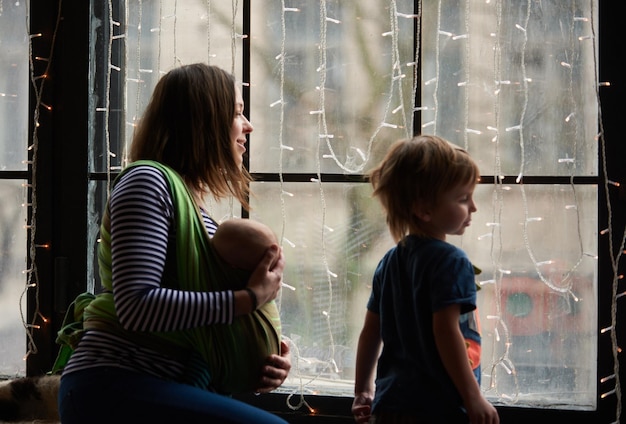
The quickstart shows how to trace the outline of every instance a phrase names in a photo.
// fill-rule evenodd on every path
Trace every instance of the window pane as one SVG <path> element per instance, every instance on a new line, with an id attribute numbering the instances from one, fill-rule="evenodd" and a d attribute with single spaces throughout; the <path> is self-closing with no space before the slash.
<path id="1" fill-rule="evenodd" d="M 597 107 L 594 70 L 594 50 L 590 7 L 598 2 L 581 1 L 569 2 L 486 2 L 482 0 L 462 2 L 442 0 L 424 3 L 422 69 L 423 132 L 435 133 L 468 148 L 480 163 L 483 173 L 489 175 L 597 175 Z"/>
<path id="2" fill-rule="evenodd" d="M 108 198 L 107 184 L 102 181 L 89 181 L 88 202 L 89 206 L 87 228 L 87 246 L 91 250 L 87 256 L 88 277 L 89 278 L 86 289 L 94 294 L 101 289 L 98 266 L 97 249 L 97 245 L 99 241 L 99 234 L 102 215 L 105 209 L 105 205 Z"/>
<path id="3" fill-rule="evenodd" d="M 208 62 L 241 75 L 241 60 L 233 60 L 241 50 L 241 36 L 236 44 L 231 43 L 233 34 L 242 34 L 242 5 L 234 7 L 226 2 L 215 2 L 208 4 L 167 0 L 156 3 L 132 0 L 125 2 L 95 1 L 92 33 L 99 42 L 93 42 L 94 50 L 91 57 L 94 69 L 98 69 L 92 82 L 95 90 L 92 100 L 94 107 L 91 114 L 91 153 L 89 169 L 93 172 L 118 172 L 126 162 L 126 151 L 132 139 L 134 125 L 141 116 L 160 77 L 171 68 L 185 63 Z M 101 216 L 107 199 L 109 186 L 103 181 L 91 181 L 89 192 L 88 246 L 96 247 Z M 241 204 L 230 199 L 218 204 L 208 199 L 208 208 L 213 217 L 218 220 L 241 215 Z M 92 278 L 88 283 L 88 289 L 93 290 L 100 288 L 95 250 L 88 257 L 88 270 Z M 120 25 L 113 25 L 113 34 L 109 33 L 110 28 L 108 24 L 109 4 L 113 5 L 112 16 Z M 109 66 L 109 37 L 115 37 L 111 44 L 111 66 Z M 128 52 L 132 53 L 126 62 L 121 62 Z"/>
<path id="4" fill-rule="evenodd" d="M 371 287 L 371 277 L 379 260 L 392 244 L 381 210 L 373 204 L 370 186 L 365 184 L 269 183 L 253 183 L 252 218 L 270 225 L 282 242 L 286 263 L 284 282 L 290 286 L 282 289 L 278 302 L 281 313 L 282 333 L 294 343 L 294 365 L 288 382 L 282 390 L 302 389 L 307 393 L 317 392 L 323 394 L 352 395 L 356 341 L 363 323 L 365 308 Z"/>
<path id="5" fill-rule="evenodd" d="M 422 28 L 417 25 L 411 1 L 313 2 L 294 0 L 284 10 L 278 1 L 251 1 L 250 117 L 256 129 L 250 138 L 250 171 L 278 173 L 364 173 L 380 160 L 390 143 L 413 133 L 413 110 L 418 111 L 417 132 L 437 133 L 468 149 L 479 162 L 484 176 L 597 176 L 597 110 L 589 7 L 597 3 L 529 2 L 530 10 L 511 2 L 423 2 Z M 486 394 L 496 403 L 589 409 L 595 406 L 597 186 L 496 184 L 483 181 L 476 194 L 479 211 L 465 237 L 451 240 L 463 247 L 482 270 L 479 296 L 484 339 L 483 369 Z M 255 182 L 251 217 L 270 224 L 282 241 L 287 260 L 286 283 L 279 300 L 284 333 L 294 344 L 294 369 L 284 390 L 303 390 L 308 393 L 352 395 L 356 339 L 362 324 L 374 267 L 392 243 L 379 204 L 371 198 L 369 184 Z M 160 73 L 180 64 L 206 60 L 242 75 L 241 8 L 233 15 L 229 2 L 179 4 L 173 0 L 155 4 L 133 0 L 119 13 L 123 38 L 114 39 L 127 59 L 122 67 L 121 109 L 119 146 L 99 145 L 115 154 L 112 165 L 117 166 Z M 419 84 L 422 96 L 415 105 L 413 99 L 415 29 L 422 29 Z M 238 206 L 225 202 L 210 212 L 218 221 L 237 214 Z M 101 185 L 92 195 L 103 203 L 106 189 Z"/>
<path id="6" fill-rule="evenodd" d="M 26 286 L 26 278 L 24 272 L 26 268 L 26 249 L 27 233 L 24 227 L 26 220 L 26 208 L 22 207 L 25 197 L 25 181 L 19 180 L 12 181 L 6 180 L 0 180 L 0 196 L 3 200 L 0 204 L 0 244 L 2 248 L 0 252 L 0 376 L 7 376 L 26 375 L 26 364 L 24 357 L 26 344 L 26 333 L 22 320 L 21 313 L 26 311 L 26 296 L 21 297 Z"/>
<path id="7" fill-rule="evenodd" d="M 21 297 L 26 286 L 26 253 L 27 232 L 25 228 L 27 209 L 23 205 L 26 201 L 24 180 L 0 179 L 0 198 L 4 199 L 0 206 L 0 243 L 2 247 L 0 253 L 0 376 L 12 377 L 26 374 L 26 363 L 23 358 L 26 351 L 26 335 L 21 313 L 26 311 L 26 296 Z M 6 2 L 0 6 L 0 174 L 4 171 L 25 171 L 29 141 L 28 137 L 29 85 L 29 38 L 27 32 L 26 4 L 22 2 Z"/>
<path id="8" fill-rule="evenodd" d="M 28 108 L 29 62 L 28 58 L 29 46 L 29 38 L 26 32 L 26 2 L 6 2 L 0 5 L 0 150 L 0 171 L 15 170 L 27 170 L 26 164 L 28 141 Z"/>
<path id="9" fill-rule="evenodd" d="M 462 3 L 441 0 L 437 2 L 425 2 L 422 38 L 422 131 L 440 135 L 465 148 L 478 160 L 483 175 L 516 177 L 519 183 L 526 176 L 580 176 L 597 175 L 597 112 L 594 50 L 592 34 L 592 6 L 597 8 L 597 2 L 495 2 L 473 1 Z M 471 228 L 459 242 L 482 271 L 483 289 L 480 293 L 484 343 L 483 362 L 484 386 L 487 396 L 498 403 L 552 407 L 593 409 L 596 401 L 596 290 L 597 186 L 547 185 L 543 186 L 484 184 L 477 193 L 478 210 Z"/>
<path id="10" fill-rule="evenodd" d="M 476 280 L 481 286 L 478 297 L 483 333 L 483 389 L 492 401 L 504 403 L 514 400 L 520 404 L 590 409 L 595 407 L 596 309 L 596 286 L 595 231 L 597 191 L 596 186 L 505 186 L 500 188 L 485 183 L 477 188 L 476 199 L 479 209 L 464 237 L 452 237 L 449 241 L 463 248 L 482 272 Z M 284 333 L 294 344 L 298 361 L 284 390 L 304 389 L 308 393 L 351 395 L 356 342 L 362 323 L 374 269 L 381 257 L 392 245 L 381 209 L 372 199 L 370 187 L 362 184 L 254 183 L 253 218 L 269 224 L 282 240 L 287 266 L 284 281 L 295 289 L 283 288 L 279 303 Z M 495 196 L 500 212 L 496 219 L 489 208 Z"/>
<path id="11" fill-rule="evenodd" d="M 507 403 L 513 400 L 529 405 L 553 406 L 591 409 L 595 407 L 596 391 L 597 299 L 596 250 L 597 186 L 521 185 L 497 187 L 485 184 L 479 186 L 476 195 L 478 210 L 464 236 L 451 240 L 466 251 L 475 265 L 483 270 L 477 279 L 481 289 L 478 294 L 483 340 L 483 389 L 491 400 Z"/>
<path id="12" fill-rule="evenodd" d="M 392 10 L 392 3 L 375 0 L 346 2 L 338 0 L 326 1 L 322 18 L 319 2 L 298 0 L 289 2 L 289 7 L 283 10 L 279 1 L 251 1 L 253 41 L 251 75 L 251 119 L 256 129 L 250 139 L 250 169 L 254 172 L 296 172 L 363 173 L 380 159 L 391 142 L 411 134 L 414 61 L 414 34 L 413 1 L 403 0 L 395 2 L 397 10 Z"/>
<path id="13" fill-rule="evenodd" d="M 125 161 L 126 150 L 132 138 L 134 125 L 143 113 L 158 79 L 173 67 L 196 62 L 207 62 L 221 67 L 241 77 L 242 27 L 242 7 L 241 2 L 234 10 L 230 2 L 181 2 L 174 0 L 165 0 L 158 2 L 132 0 L 115 2 L 95 1 L 101 6 L 93 8 L 97 19 L 92 19 L 92 32 L 100 42 L 92 42 L 95 49 L 92 53 L 93 68 L 98 70 L 92 82 L 94 89 L 92 117 L 92 153 L 90 169 L 96 172 L 106 172 L 110 167 L 117 172 Z M 108 15 L 108 4 L 113 3 L 113 20 L 121 24 L 113 26 L 113 33 L 109 34 Z M 111 61 L 109 65 L 109 37 L 115 37 L 111 43 Z M 231 42 L 233 36 L 237 39 L 236 43 Z"/>

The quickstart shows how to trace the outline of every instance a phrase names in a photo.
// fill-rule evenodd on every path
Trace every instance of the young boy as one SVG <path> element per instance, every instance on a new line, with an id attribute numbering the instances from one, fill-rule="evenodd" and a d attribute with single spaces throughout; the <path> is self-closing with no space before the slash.
<path id="1" fill-rule="evenodd" d="M 480 174 L 476 164 L 465 151 L 438 137 L 422 135 L 395 143 L 380 164 L 369 174 L 374 192 L 384 207 L 390 232 L 397 244 L 381 260 L 375 272 L 363 328 L 359 339 L 356 362 L 355 397 L 352 408 L 356 423 L 385 423 L 498 424 L 499 420 L 496 409 L 483 397 L 480 388 L 480 337 L 475 320 L 476 296 L 474 269 L 464 252 L 446 241 L 446 235 L 461 235 L 470 224 L 471 214 L 477 210 L 472 195 Z"/>

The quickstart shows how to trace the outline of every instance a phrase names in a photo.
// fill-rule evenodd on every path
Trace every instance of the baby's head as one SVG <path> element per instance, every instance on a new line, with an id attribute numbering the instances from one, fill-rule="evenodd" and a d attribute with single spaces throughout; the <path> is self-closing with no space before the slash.
<path id="1" fill-rule="evenodd" d="M 277 238 L 271 229 L 266 225 L 250 219 L 230 219 L 220 224 L 217 229 L 212 239 L 212 241 L 220 257 L 227 263 L 233 267 L 249 271 L 254 270 L 270 246 L 274 244 L 278 245 Z"/>
<path id="2" fill-rule="evenodd" d="M 409 139 L 401 140 L 393 144 L 380 164 L 370 172 L 369 177 L 374 189 L 373 193 L 381 202 L 387 214 L 387 221 L 394 240 L 399 241 L 410 232 L 419 233 L 420 223 L 414 212 L 417 207 L 432 207 L 438 204 L 443 194 L 455 188 L 479 181 L 480 173 L 478 166 L 465 150 L 439 137 L 430 135 L 420 135 Z"/>

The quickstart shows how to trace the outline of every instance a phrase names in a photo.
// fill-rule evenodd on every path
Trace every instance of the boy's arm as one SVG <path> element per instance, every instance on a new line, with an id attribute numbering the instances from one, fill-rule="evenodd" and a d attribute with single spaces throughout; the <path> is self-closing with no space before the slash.
<path id="1" fill-rule="evenodd" d="M 371 412 L 371 404 L 374 396 L 375 388 L 374 379 L 377 359 L 378 359 L 382 342 L 380 335 L 380 326 L 379 315 L 367 310 L 364 325 L 359 337 L 356 359 L 355 384 L 355 396 L 352 407 L 352 412 L 357 423 L 364 423 L 368 422 Z"/>
<path id="2" fill-rule="evenodd" d="M 499 423 L 497 411 L 482 395 L 480 388 L 469 363 L 465 342 L 459 326 L 460 310 L 460 305 L 456 304 L 444 308 L 433 314 L 433 330 L 438 351 L 444 366 L 461 396 L 472 424 L 495 424 Z"/>

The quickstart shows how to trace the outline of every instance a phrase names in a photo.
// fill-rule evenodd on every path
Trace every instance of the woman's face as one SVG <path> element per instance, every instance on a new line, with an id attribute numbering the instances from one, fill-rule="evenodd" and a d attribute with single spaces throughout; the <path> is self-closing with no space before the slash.
<path id="1" fill-rule="evenodd" d="M 235 161 L 239 166 L 243 166 L 243 155 L 246 151 L 245 144 L 247 140 L 245 136 L 253 131 L 253 126 L 244 115 L 244 104 L 241 92 L 239 88 L 235 87 L 236 94 L 235 109 L 235 118 L 232 124 L 230 132 L 231 143 L 233 154 Z"/>

